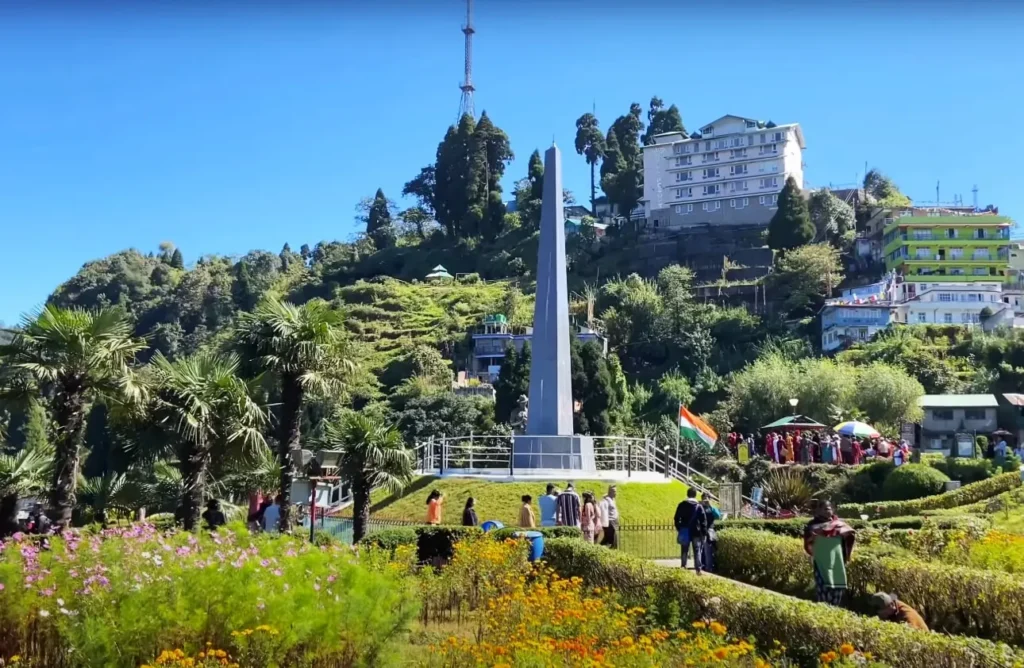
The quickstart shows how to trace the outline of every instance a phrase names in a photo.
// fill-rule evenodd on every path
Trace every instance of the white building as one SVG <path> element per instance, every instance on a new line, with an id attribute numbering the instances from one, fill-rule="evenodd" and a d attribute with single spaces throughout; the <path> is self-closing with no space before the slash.
<path id="1" fill-rule="evenodd" d="M 642 203 L 649 225 L 660 229 L 702 224 L 767 224 L 776 211 L 778 196 L 789 176 L 794 177 L 799 187 L 803 188 L 803 169 L 802 152 L 806 145 L 799 124 L 778 125 L 727 114 L 689 136 L 681 132 L 667 133 L 655 136 L 653 145 L 643 146 L 644 190 Z"/>
<path id="2" fill-rule="evenodd" d="M 942 283 L 925 285 L 917 283 L 914 291 L 907 290 L 913 283 L 908 282 L 900 284 L 903 294 L 897 309 L 896 322 L 907 324 L 939 324 L 982 325 L 982 311 L 987 308 L 992 315 L 984 320 L 986 327 L 1000 325 L 1013 326 L 1013 306 L 1004 302 L 1001 283 Z"/>

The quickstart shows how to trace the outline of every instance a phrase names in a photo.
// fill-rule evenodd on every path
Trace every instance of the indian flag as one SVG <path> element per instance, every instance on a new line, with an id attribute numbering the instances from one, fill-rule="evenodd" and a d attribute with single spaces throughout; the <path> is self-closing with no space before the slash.
<path id="1" fill-rule="evenodd" d="M 682 406 L 680 406 L 679 413 L 679 423 L 680 437 L 688 440 L 703 442 L 706 446 L 711 447 L 716 443 L 718 435 L 713 428 L 700 418 Z"/>

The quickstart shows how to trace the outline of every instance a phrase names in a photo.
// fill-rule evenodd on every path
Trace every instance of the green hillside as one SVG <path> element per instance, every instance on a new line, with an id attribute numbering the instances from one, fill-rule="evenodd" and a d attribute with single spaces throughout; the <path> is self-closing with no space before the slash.
<path id="1" fill-rule="evenodd" d="M 522 495 L 531 494 L 535 512 L 538 512 L 536 499 L 545 492 L 546 481 L 514 482 L 499 482 L 461 478 L 440 478 L 427 476 L 417 480 L 403 495 L 395 497 L 380 493 L 374 495 L 371 513 L 375 518 L 409 521 L 425 521 L 425 499 L 432 489 L 440 490 L 446 497 L 445 518 L 446 523 L 459 523 L 466 498 L 473 496 L 480 522 L 491 519 L 498 520 L 509 526 L 517 524 Z M 618 483 L 618 506 L 623 524 L 647 523 L 670 524 L 676 506 L 685 496 L 687 487 L 678 481 L 662 483 Z M 599 500 L 607 490 L 608 483 L 603 481 L 574 480 L 577 492 L 592 491 Z M 565 480 L 554 482 L 564 489 Z"/>

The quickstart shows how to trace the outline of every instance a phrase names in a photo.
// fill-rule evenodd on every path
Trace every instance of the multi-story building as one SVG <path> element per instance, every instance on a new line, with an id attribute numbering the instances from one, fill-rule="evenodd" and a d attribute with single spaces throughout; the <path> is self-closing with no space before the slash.
<path id="1" fill-rule="evenodd" d="M 476 379 L 482 382 L 492 383 L 496 381 L 509 346 L 513 346 L 517 351 L 521 351 L 524 344 L 532 338 L 533 327 L 514 328 L 503 314 L 486 316 L 478 330 L 472 333 L 473 349 L 466 374 L 467 379 Z M 595 331 L 586 327 L 577 327 L 576 336 L 580 343 L 595 342 L 607 353 L 607 340 Z"/>
<path id="2" fill-rule="evenodd" d="M 915 209 L 897 213 L 883 228 L 882 251 L 887 270 L 894 270 L 901 274 L 907 283 L 1002 283 L 1006 280 L 1009 258 L 1010 218 L 989 213 L 957 213 L 939 210 L 929 211 L 922 215 Z"/>
<path id="3" fill-rule="evenodd" d="M 655 136 L 653 144 L 643 147 L 644 190 L 642 203 L 649 227 L 667 229 L 703 224 L 768 224 L 777 208 L 778 197 L 788 177 L 794 177 L 799 187 L 803 187 L 802 152 L 806 145 L 799 124 L 780 125 L 727 114 L 690 135 L 682 132 L 667 133 Z"/>
<path id="4" fill-rule="evenodd" d="M 827 301 L 821 312 L 821 324 L 822 330 L 821 345 L 824 352 L 836 351 L 858 341 L 866 341 L 895 321 L 897 316 L 896 301 L 897 288 L 894 275 L 888 275 L 880 282 L 856 288 L 844 290 L 841 297 Z"/>

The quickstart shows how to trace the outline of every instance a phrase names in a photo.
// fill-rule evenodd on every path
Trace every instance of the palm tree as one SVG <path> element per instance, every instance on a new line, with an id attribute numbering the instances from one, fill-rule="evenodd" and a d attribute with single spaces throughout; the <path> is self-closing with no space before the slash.
<path id="1" fill-rule="evenodd" d="M 223 355 L 208 350 L 170 362 L 159 351 L 151 364 L 156 388 L 153 405 L 153 414 L 156 422 L 174 437 L 183 483 L 183 491 L 181 500 L 185 530 L 193 530 L 199 523 L 200 513 L 206 491 L 206 478 L 211 459 L 217 454 L 224 454 L 226 448 L 237 444 L 253 449 L 265 443 L 262 433 L 266 420 L 264 411 L 251 397 L 251 386 L 238 377 L 240 361 L 235 354 Z"/>
<path id="2" fill-rule="evenodd" d="M 376 418 L 359 413 L 349 412 L 338 423 L 330 422 L 325 425 L 321 443 L 324 448 L 342 450 L 339 466 L 339 474 L 351 484 L 353 496 L 353 542 L 359 541 L 365 535 L 369 519 L 371 491 L 379 487 L 398 494 L 413 478 L 413 455 L 405 446 L 397 429 Z"/>
<path id="3" fill-rule="evenodd" d="M 41 493 L 46 489 L 46 482 L 49 477 L 53 456 L 51 446 L 45 445 L 32 448 L 26 448 L 12 455 L 0 454 L 0 538 L 8 536 L 18 530 L 16 514 L 19 498 L 27 495 Z"/>
<path id="4" fill-rule="evenodd" d="M 281 466 L 280 484 L 282 497 L 281 528 L 285 532 L 291 528 L 291 487 L 295 472 L 291 452 L 301 447 L 301 423 L 303 406 L 310 395 L 327 395 L 340 391 L 345 373 L 354 367 L 345 344 L 342 313 L 322 300 L 311 300 L 300 307 L 277 299 L 265 299 L 250 313 L 242 313 L 236 333 L 239 346 L 248 359 L 254 360 L 263 370 L 272 374 L 280 382 L 281 400 L 277 439 Z"/>
<path id="5" fill-rule="evenodd" d="M 80 480 L 78 487 L 77 501 L 82 510 L 91 509 L 92 520 L 106 527 L 108 518 L 107 514 L 109 510 L 114 510 L 123 515 L 129 514 L 131 510 L 130 495 L 131 489 L 128 478 L 124 473 L 108 472 L 102 476 Z"/>
<path id="6" fill-rule="evenodd" d="M 65 309 L 47 304 L 35 317 L 26 318 L 10 343 L 0 346 L 0 364 L 6 367 L 10 381 L 4 389 L 15 387 L 39 391 L 49 400 L 56 430 L 50 501 L 50 509 L 54 522 L 60 527 L 66 527 L 71 521 L 76 495 L 81 445 L 87 411 L 91 403 L 100 398 L 116 403 L 139 404 L 145 396 L 144 387 L 138 383 L 131 365 L 137 353 L 145 347 L 143 342 L 133 336 L 132 325 L 120 311 L 107 309 L 91 312 L 79 309 Z"/>

